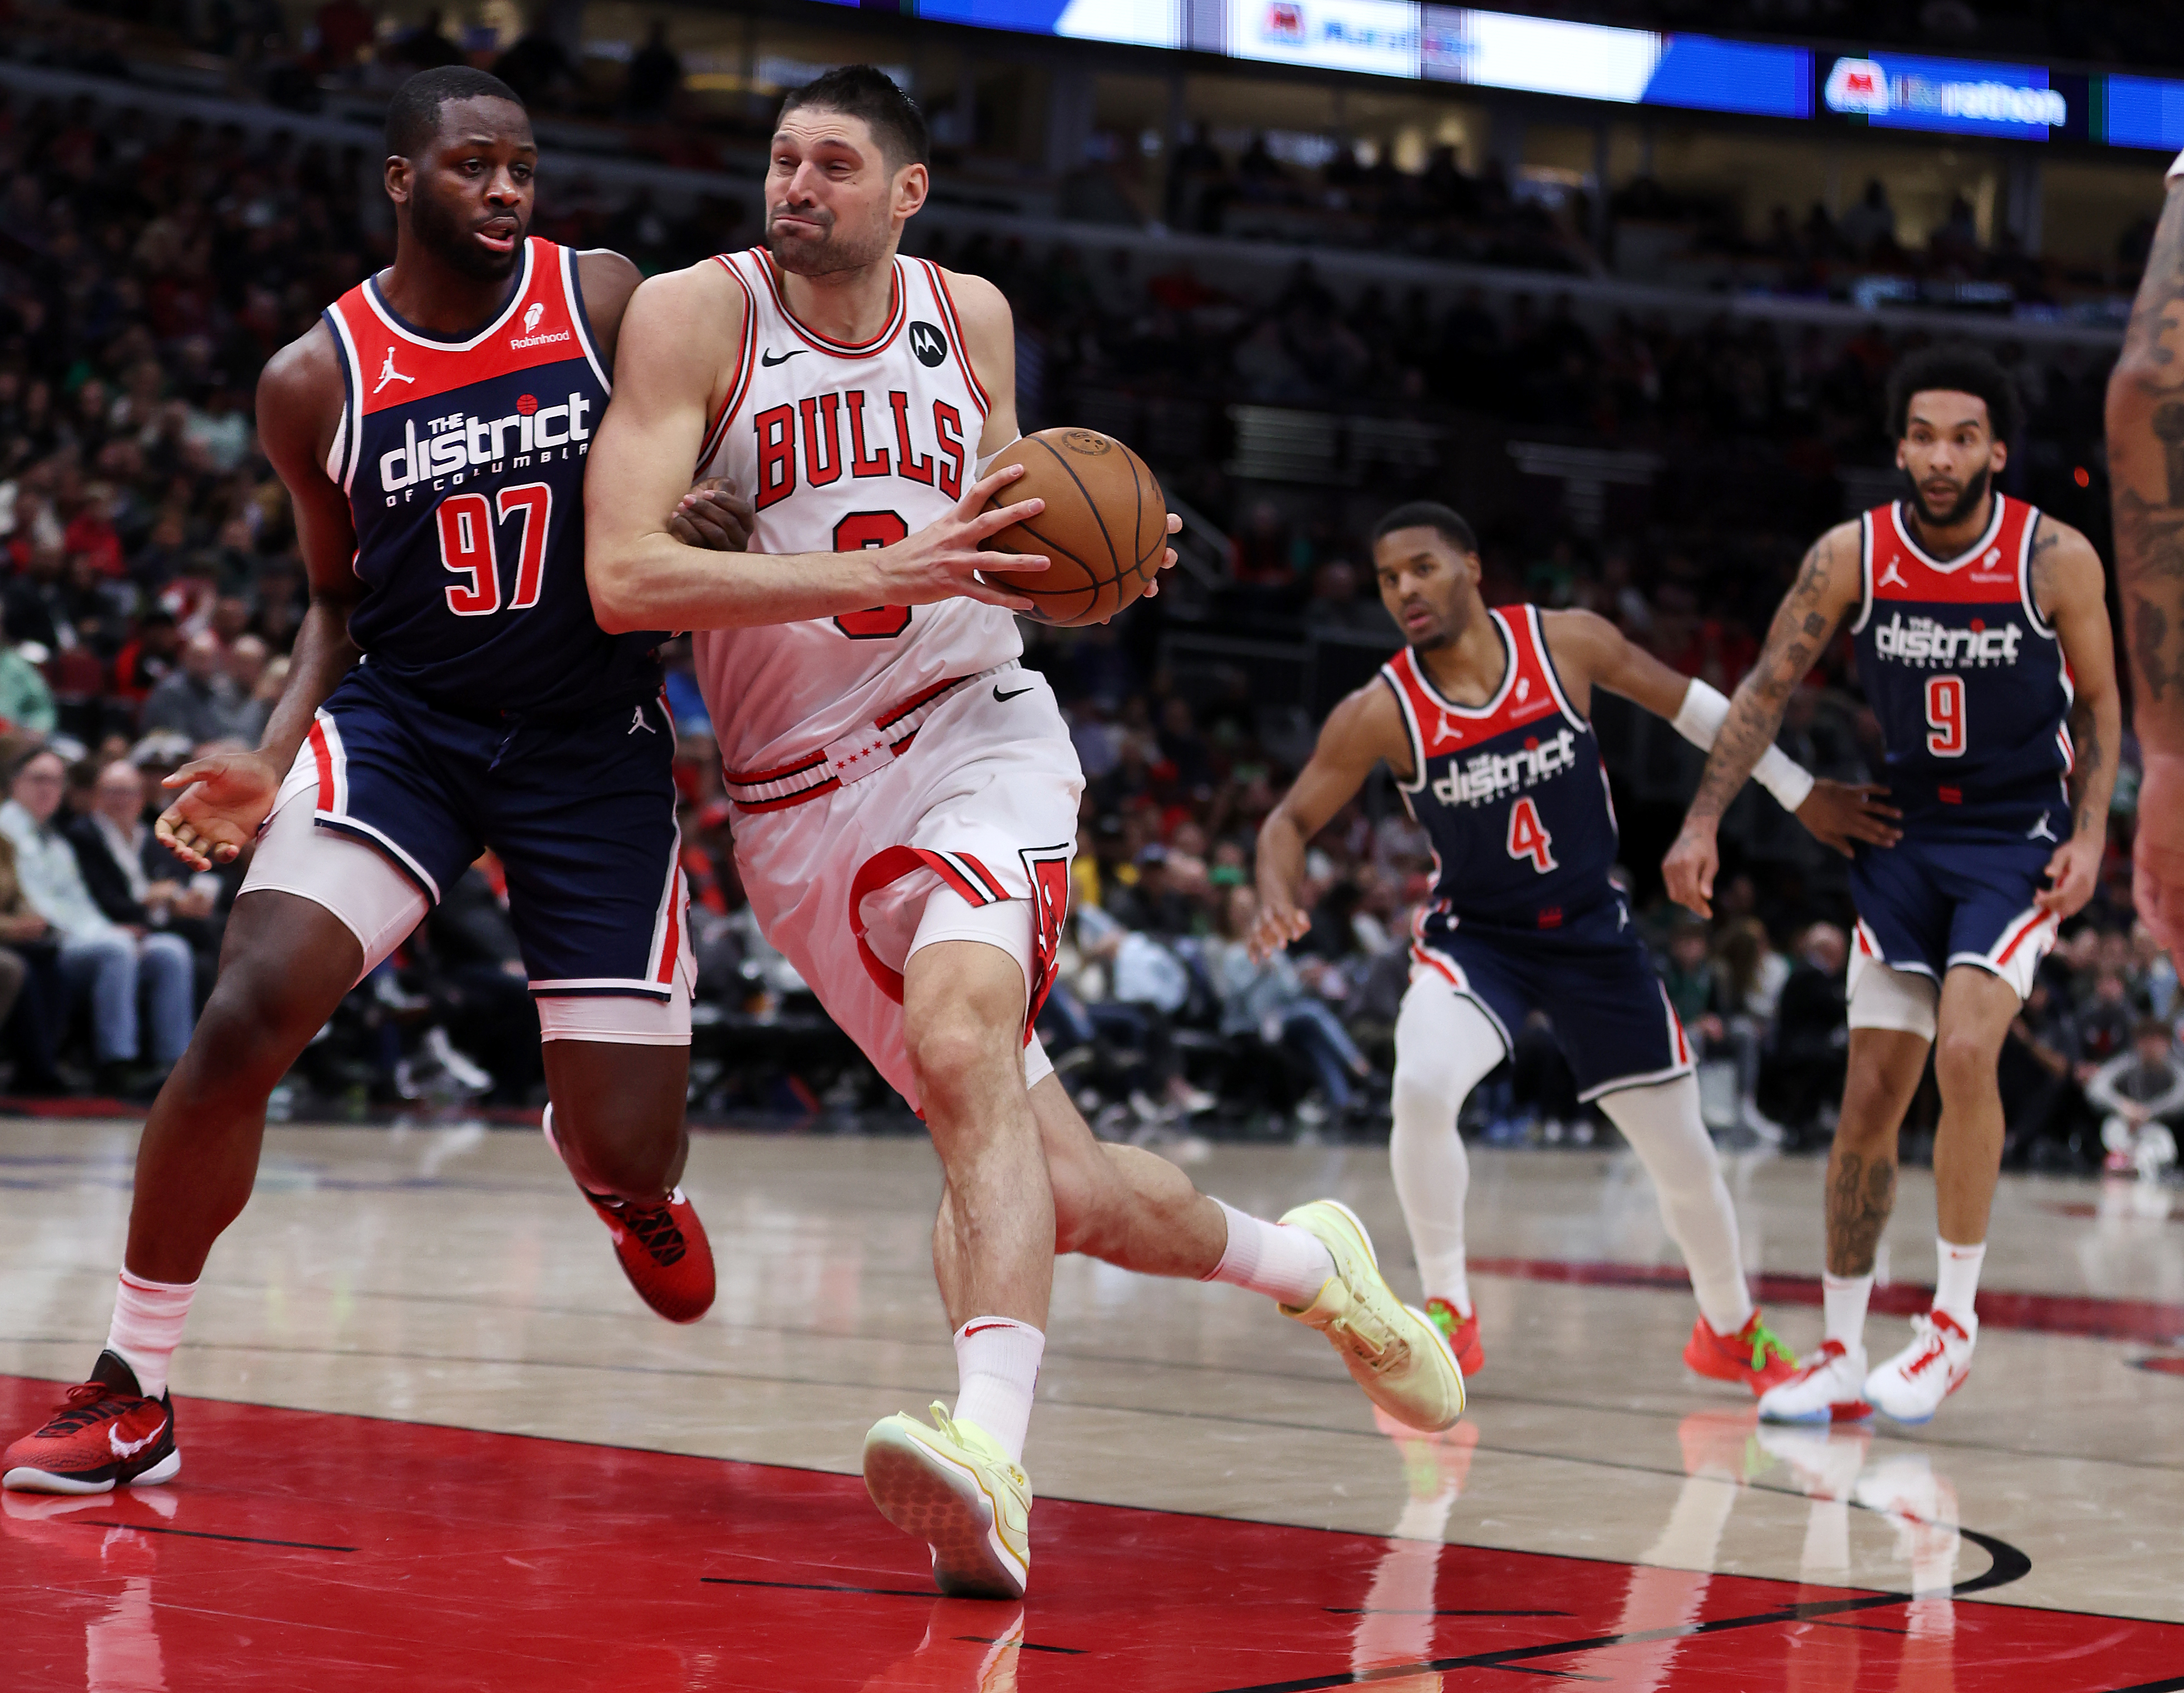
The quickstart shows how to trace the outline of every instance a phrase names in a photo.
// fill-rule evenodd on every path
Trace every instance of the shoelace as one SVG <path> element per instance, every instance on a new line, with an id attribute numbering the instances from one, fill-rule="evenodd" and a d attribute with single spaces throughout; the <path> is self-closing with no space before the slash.
<path id="1" fill-rule="evenodd" d="M 1795 1364 L 1795 1358 L 1763 1322 L 1757 1322 L 1752 1328 L 1752 1345 L 1750 1367 L 1756 1373 L 1764 1368 L 1768 1356 L 1771 1353 L 1780 1356 L 1786 1362 Z"/>
<path id="2" fill-rule="evenodd" d="M 656 1264 L 665 1267 L 674 1265 L 686 1254 L 686 1243 L 669 1208 L 664 1206 L 642 1211 L 623 1211 L 623 1220 Z"/>
<path id="3" fill-rule="evenodd" d="M 1408 1343 L 1391 1333 L 1377 1337 L 1359 1325 L 1350 1314 L 1334 1317 L 1328 1325 L 1329 1333 L 1346 1336 L 1358 1344 L 1350 1349 L 1376 1374 L 1384 1374 L 1408 1358 Z"/>
<path id="4" fill-rule="evenodd" d="M 42 1432 L 55 1434 L 73 1433 L 109 1414 L 109 1406 L 114 1412 L 126 1412 L 127 1404 L 109 1384 L 100 1381 L 89 1381 L 70 1387 L 65 1396 L 66 1408 L 54 1415 Z"/>
<path id="5" fill-rule="evenodd" d="M 1904 1376 L 1909 1377 L 1919 1374 L 1946 1356 L 1946 1342 L 1937 1326 L 1926 1317 L 1914 1317 L 1914 1330 L 1925 1339 L 1926 1345 L 1919 1356 L 1903 1367 Z"/>

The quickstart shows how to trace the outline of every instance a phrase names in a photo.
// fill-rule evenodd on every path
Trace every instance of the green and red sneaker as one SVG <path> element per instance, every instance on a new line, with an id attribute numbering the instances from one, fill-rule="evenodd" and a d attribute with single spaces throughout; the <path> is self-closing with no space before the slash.
<path id="1" fill-rule="evenodd" d="M 1757 1397 L 1797 1373 L 1797 1358 L 1769 1329 L 1756 1310 L 1741 1331 L 1731 1336 L 1713 1330 L 1702 1317 L 1697 1318 L 1682 1357 L 1691 1370 L 1711 1378 L 1741 1384 Z"/>

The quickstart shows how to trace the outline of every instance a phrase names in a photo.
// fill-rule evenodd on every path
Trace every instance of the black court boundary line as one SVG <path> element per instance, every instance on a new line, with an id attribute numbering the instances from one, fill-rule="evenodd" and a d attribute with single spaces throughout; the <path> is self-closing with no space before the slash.
<path id="1" fill-rule="evenodd" d="M 1830 1601 L 1802 1601 L 1766 1611 L 1695 1623 L 1524 1646 L 1399 1665 L 1379 1666 L 1361 1674 L 1353 1671 L 1217 1690 L 1216 1693 L 1312 1693 L 1407 1675 L 1448 1673 L 1468 1668 L 1523 1668 L 1530 1660 L 1603 1649 L 1615 1646 L 1685 1639 L 1885 1608 L 1911 1602 L 1916 1595 L 1891 1592 Z M 1993 1561 L 1988 1572 L 1953 1585 L 1948 1593 L 1952 1601 L 2017 1581 L 2031 1571 L 2031 1561 L 2005 1541 L 1961 1528 L 1958 1532 L 1986 1549 Z M 2157 1693 L 2157 1689 L 2184 1688 L 2184 1676 L 2173 1680 L 2117 1693 Z"/>
<path id="2" fill-rule="evenodd" d="M 344 1553 L 359 1553 L 359 1547 L 304 1542 L 187 1529 L 170 1526 L 75 1518 L 62 1519 L 65 1526 L 90 1527 L 279 1547 Z"/>
<path id="3" fill-rule="evenodd" d="M 1064 1655 L 1088 1655 L 1088 1650 L 1025 1641 L 1016 1642 L 1020 1650 Z M 994 1645 L 1001 1643 L 998 1638 L 978 1636 L 974 1635 L 960 1635 L 953 1637 L 959 1641 Z"/>
<path id="4" fill-rule="evenodd" d="M 709 1576 L 699 1576 L 700 1584 L 838 1593 L 863 1596 L 898 1596 L 931 1600 L 943 1596 L 936 1590 L 902 1590 L 857 1585 Z"/>
<path id="5" fill-rule="evenodd" d="M 1546 1610 L 1414 1609 L 1401 1609 L 1385 1607 L 1320 1607 L 1323 1614 L 1350 1616 L 1378 1615 L 1427 1615 L 1440 1618 L 1547 1618 L 1567 1617 L 1573 1614 L 1566 1611 Z"/>

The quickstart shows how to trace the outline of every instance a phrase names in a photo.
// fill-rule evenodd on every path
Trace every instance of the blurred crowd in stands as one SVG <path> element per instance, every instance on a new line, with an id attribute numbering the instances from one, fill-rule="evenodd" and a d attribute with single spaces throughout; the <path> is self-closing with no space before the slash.
<path id="1" fill-rule="evenodd" d="M 164 775 L 208 748 L 253 743 L 281 686 L 305 592 L 286 498 L 255 443 L 249 399 L 264 359 L 387 254 L 384 218 L 365 215 L 363 154 L 20 99 L 0 105 L 0 978 L 10 1092 L 144 1092 L 176 1058 L 208 983 L 239 872 L 190 875 L 148 838 Z M 1490 598 L 1592 606 L 1678 668 L 1732 688 L 1804 541 L 1841 511 L 1846 471 L 1886 462 L 1878 396 L 1900 342 L 1870 326 L 1843 339 L 1730 318 L 1582 317 L 1567 299 L 1339 296 L 1306 268 L 1234 294 L 1129 254 L 1039 253 L 982 236 L 924 248 L 1001 283 L 1018 306 L 1025 409 L 1035 421 L 1135 420 L 1164 476 L 1234 536 L 1195 625 L 1295 646 L 1340 632 L 1370 660 L 1395 644 L 1357 538 L 1389 500 L 1451 492 L 1480 519 Z M 1427 892 L 1430 856 L 1390 788 L 1377 782 L 1312 847 L 1310 935 L 1287 956 L 1256 965 L 1237 943 L 1251 918 L 1253 836 L 1311 742 L 1301 699 L 1188 654 L 1178 592 L 1095 632 L 1034 632 L 1029 658 L 1056 679 L 1088 778 L 1067 960 L 1041 1028 L 1105 1133 L 1161 1138 L 1214 1120 L 1260 1133 L 1368 1132 L 1382 1119 L 1410 916 Z M 1661 909 L 1656 866 L 1696 771 L 1681 743 L 1606 700 L 1598 708 L 1635 898 L 1704 1062 L 1709 1118 L 1726 1134 L 1824 1141 L 1842 1065 L 1843 876 L 1763 799 L 1751 797 L 1712 925 Z M 2156 1158 L 2155 1127 L 2184 1100 L 2170 1073 L 2176 975 L 2132 928 L 2124 864 L 2134 784 L 2126 771 L 2103 889 L 2052 961 L 2006 1055 L 2013 1159 L 2057 1167 Z M 301 1066 L 297 1084 L 334 1100 L 474 1099 L 518 1107 L 541 1089 L 534 1021 L 495 866 L 487 858 L 452 889 L 413 943 L 364 983 Z M 696 1094 L 706 1107 L 801 1113 L 881 1105 L 876 1082 L 755 930 L 737 883 L 716 757 L 681 650 L 669 649 L 701 991 Z M 2007 484 L 2102 535 L 2098 360 L 2009 348 L 2032 416 Z M 1228 401 L 1338 408 L 1416 424 L 1438 457 L 1355 464 L 1322 487 L 1257 482 L 1239 472 Z M 1507 470 L 1512 432 L 1652 454 L 1651 503 L 1590 524 Z M 1466 1119 L 1492 1138 L 1588 1144 L 1597 1133 L 1543 1030 L 1530 1029 Z M 537 228 L 561 239 L 623 246 L 655 269 L 729 242 L 719 220 L 547 188 Z M 1786 744 L 1822 774 L 1858 777 L 1876 746 L 1841 647 L 1791 709 Z"/>

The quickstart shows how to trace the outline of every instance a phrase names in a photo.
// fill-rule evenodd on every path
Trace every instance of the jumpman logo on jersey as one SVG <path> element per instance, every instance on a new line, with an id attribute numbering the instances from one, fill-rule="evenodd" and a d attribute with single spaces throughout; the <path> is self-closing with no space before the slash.
<path id="1" fill-rule="evenodd" d="M 390 345 L 386 350 L 382 370 L 373 392 L 375 396 L 393 381 L 414 384 L 415 377 L 398 372 L 394 367 L 393 349 Z"/>
<path id="2" fill-rule="evenodd" d="M 1463 738 L 1462 727 L 1452 721 L 1446 711 L 1440 710 L 1437 735 L 1439 739 L 1459 741 Z"/>
<path id="3" fill-rule="evenodd" d="M 632 735 L 641 730 L 649 734 L 655 734 L 658 732 L 645 720 L 643 705 L 633 707 L 632 722 L 625 735 Z"/>
<path id="4" fill-rule="evenodd" d="M 1891 560 L 1884 574 L 1878 580 L 1877 586 L 1893 585 L 1908 587 L 1908 582 L 1900 575 L 1897 561 Z"/>
<path id="5" fill-rule="evenodd" d="M 2027 839 L 2043 839 L 2052 842 L 2058 842 L 2059 838 L 2052 831 L 2047 814 L 2043 813 L 2028 833 Z"/>

